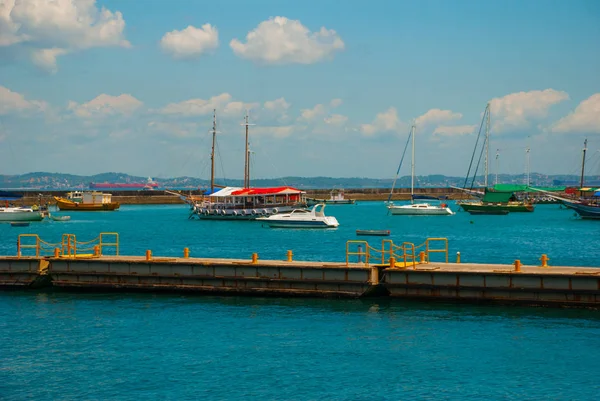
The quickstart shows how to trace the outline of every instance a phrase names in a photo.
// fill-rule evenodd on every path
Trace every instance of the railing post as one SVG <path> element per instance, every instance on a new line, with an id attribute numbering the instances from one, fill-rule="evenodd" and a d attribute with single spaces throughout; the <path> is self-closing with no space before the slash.
<path id="1" fill-rule="evenodd" d="M 358 263 L 361 263 L 362 261 L 362 246 L 360 245 L 358 245 Z"/>

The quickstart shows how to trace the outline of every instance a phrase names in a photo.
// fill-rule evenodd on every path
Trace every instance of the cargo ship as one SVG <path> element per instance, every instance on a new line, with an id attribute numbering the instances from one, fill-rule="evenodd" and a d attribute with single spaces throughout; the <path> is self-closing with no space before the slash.
<path id="1" fill-rule="evenodd" d="M 107 182 L 101 183 L 95 183 L 91 182 L 89 185 L 89 189 L 112 189 L 135 190 L 152 190 L 160 186 L 150 178 L 146 183 L 111 183 Z"/>

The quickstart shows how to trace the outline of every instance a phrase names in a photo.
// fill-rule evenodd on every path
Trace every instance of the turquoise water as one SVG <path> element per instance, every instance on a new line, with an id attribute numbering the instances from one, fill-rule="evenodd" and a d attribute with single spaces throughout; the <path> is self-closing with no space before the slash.
<path id="1" fill-rule="evenodd" d="M 600 315 L 599 311 L 440 304 L 391 300 L 336 300 L 198 296 L 174 294 L 96 294 L 22 291 L 0 293 L 0 400 L 138 400 L 255 399 L 278 400 L 392 400 L 409 399 L 468 400 L 596 400 L 600 392 Z M 428 237 L 448 237 L 451 253 L 461 252 L 462 261 L 508 263 L 519 257 L 524 263 L 537 264 L 540 255 L 547 252 L 553 265 L 600 266 L 597 244 L 600 222 L 573 220 L 571 212 L 554 205 L 538 206 L 534 213 L 502 216 L 471 216 L 463 212 L 451 217 L 421 217 L 387 216 L 382 202 L 365 202 L 350 206 L 328 206 L 326 213 L 336 216 L 342 225 L 336 230 L 294 230 L 262 228 L 259 223 L 187 220 L 188 210 L 182 206 L 125 206 L 116 213 L 72 213 L 70 222 L 44 222 L 21 228 L 0 224 L 0 255 L 15 255 L 18 233 L 35 233 L 48 242 L 58 242 L 62 233 L 74 233 L 80 241 L 95 238 L 99 232 L 120 232 L 121 253 L 141 255 L 150 248 L 154 255 L 179 256 L 186 245 L 193 256 L 248 257 L 256 251 L 262 259 L 283 259 L 290 248 L 298 260 L 344 260 L 345 240 L 356 239 L 355 229 L 391 229 L 393 241 L 421 243 Z M 373 246 L 381 239 L 370 239 Z"/>
<path id="2" fill-rule="evenodd" d="M 406 241 L 420 245 L 429 237 L 445 237 L 449 239 L 450 260 L 454 261 L 459 251 L 463 262 L 511 263 L 518 258 L 522 263 L 537 265 L 542 254 L 547 254 L 551 265 L 566 265 L 600 267 L 600 248 L 596 245 L 600 234 L 600 222 L 574 218 L 574 212 L 554 205 L 538 205 L 534 213 L 514 213 L 503 216 L 472 216 L 462 211 L 452 216 L 389 216 L 383 202 L 360 202 L 355 205 L 341 205 L 327 206 L 325 214 L 334 215 L 340 223 L 339 229 L 324 230 L 269 229 L 257 222 L 188 220 L 189 209 L 182 205 L 146 206 L 125 205 L 117 212 L 61 212 L 72 216 L 70 221 L 33 223 L 28 227 L 12 227 L 8 224 L 0 224 L 0 255 L 15 255 L 17 235 L 21 233 L 36 233 L 46 242 L 59 243 L 63 233 L 75 233 L 79 241 L 91 240 L 101 232 L 119 232 L 122 255 L 144 255 L 148 248 L 157 256 L 181 256 L 185 247 L 189 248 L 191 257 L 218 257 L 249 258 L 256 251 L 261 259 L 285 259 L 287 250 L 293 250 L 295 260 L 345 261 L 345 241 L 357 239 L 367 239 L 371 245 L 381 248 L 381 238 L 356 237 L 355 229 L 390 229 L 392 234 L 389 238 L 398 244 Z"/>

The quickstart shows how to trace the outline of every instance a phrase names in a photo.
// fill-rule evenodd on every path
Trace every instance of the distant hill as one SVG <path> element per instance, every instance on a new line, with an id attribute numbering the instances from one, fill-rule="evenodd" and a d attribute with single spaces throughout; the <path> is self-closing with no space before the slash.
<path id="1" fill-rule="evenodd" d="M 32 172 L 20 175 L 0 175 L 0 188 L 7 188 L 56 190 L 77 188 L 88 189 L 90 182 L 133 183 L 145 183 L 149 177 L 132 176 L 124 173 L 109 172 L 90 176 L 82 176 L 58 173 L 38 172 Z M 251 186 L 269 187 L 286 185 L 304 189 L 320 189 L 343 188 L 347 189 L 384 188 L 391 188 L 393 184 L 393 177 L 388 179 L 359 177 L 346 178 L 324 177 L 283 177 L 271 179 L 255 179 L 251 181 Z M 153 179 L 159 184 L 159 188 L 172 189 L 189 189 L 206 188 L 211 184 L 208 180 L 185 176 L 181 177 Z M 462 187 L 466 184 L 464 177 L 454 177 L 441 175 L 417 176 L 415 182 L 415 187 L 448 187 L 455 186 Z M 551 176 L 534 173 L 530 175 L 531 185 L 544 186 L 577 185 L 580 177 L 572 175 L 555 175 Z M 525 180 L 524 175 L 504 175 L 498 175 L 497 182 L 507 184 L 523 184 Z M 225 186 L 242 186 L 242 180 L 230 179 L 226 180 L 217 178 L 215 183 Z M 410 176 L 403 176 L 397 179 L 396 188 L 410 187 Z M 588 176 L 585 181 L 587 185 L 600 186 L 600 177 L 594 176 Z M 475 186 L 482 185 L 484 181 L 482 175 L 473 182 Z M 496 176 L 490 176 L 490 185 L 496 182 Z M 466 185 L 470 188 L 472 180 L 469 180 Z"/>

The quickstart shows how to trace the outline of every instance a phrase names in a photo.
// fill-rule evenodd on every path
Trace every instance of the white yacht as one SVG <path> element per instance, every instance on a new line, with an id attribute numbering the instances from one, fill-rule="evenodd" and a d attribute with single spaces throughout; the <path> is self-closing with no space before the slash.
<path id="1" fill-rule="evenodd" d="M 332 216 L 325 216 L 324 212 L 325 204 L 317 204 L 309 210 L 305 209 L 295 209 L 291 212 L 271 215 L 267 217 L 260 217 L 255 220 L 266 223 L 269 227 L 278 228 L 337 228 L 339 224 L 336 218 Z"/>

